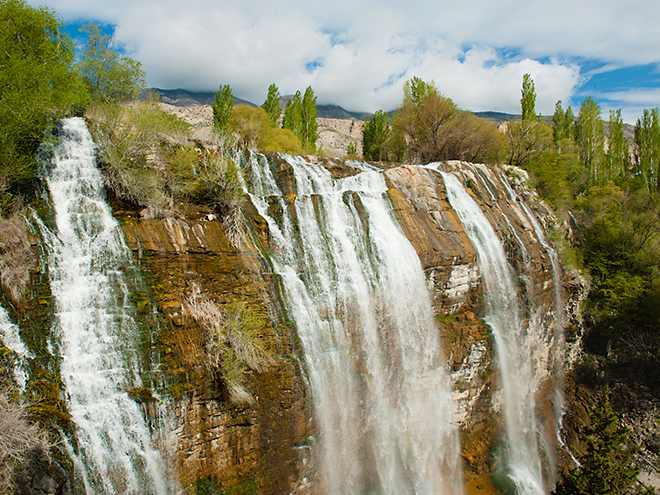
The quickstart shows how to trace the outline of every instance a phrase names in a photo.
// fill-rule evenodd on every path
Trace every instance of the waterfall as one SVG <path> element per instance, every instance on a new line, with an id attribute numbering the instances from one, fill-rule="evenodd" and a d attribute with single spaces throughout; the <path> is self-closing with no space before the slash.
<path id="1" fill-rule="evenodd" d="M 36 218 L 47 250 L 47 262 L 55 310 L 54 336 L 50 351 L 62 357 L 60 372 L 66 388 L 67 405 L 74 425 L 75 438 L 65 440 L 65 445 L 74 462 L 77 482 L 83 484 L 86 493 L 107 494 L 163 494 L 171 492 L 163 471 L 163 460 L 151 444 L 151 434 L 138 405 L 126 392 L 133 387 L 140 387 L 135 346 L 139 337 L 137 327 L 127 308 L 127 290 L 120 267 L 130 263 L 130 256 L 117 229 L 117 225 L 105 200 L 101 176 L 95 165 L 94 146 L 83 119 L 75 118 L 63 120 L 59 144 L 54 146 L 52 167 L 46 178 L 55 214 L 55 227 L 52 231 Z"/>
<path id="2" fill-rule="evenodd" d="M 12 323 L 5 308 L 0 307 L 0 338 L 4 346 L 15 354 L 17 358 L 12 371 L 16 383 L 21 389 L 25 390 L 27 379 L 27 367 L 28 359 L 34 359 L 33 353 L 28 350 L 21 339 L 18 326 Z"/>
<path id="3" fill-rule="evenodd" d="M 449 202 L 458 215 L 468 236 L 475 247 L 483 277 L 486 308 L 485 320 L 494 334 L 501 374 L 504 398 L 503 404 L 506 429 L 507 449 L 506 453 L 507 473 L 520 495 L 539 495 L 544 493 L 542 465 L 539 450 L 538 427 L 535 415 L 534 393 L 536 388 L 531 360 L 531 351 L 526 333 L 526 328 L 518 303 L 516 285 L 501 242 L 484 214 L 456 177 L 452 173 L 441 172 L 445 182 Z"/>
<path id="4" fill-rule="evenodd" d="M 294 172 L 296 195 L 285 195 L 275 181 L 269 161 L 262 155 L 252 153 L 243 165 L 247 190 L 255 207 L 268 224 L 272 249 L 263 248 L 281 282 L 286 306 L 302 344 L 319 432 L 319 447 L 325 491 L 332 494 L 376 493 L 381 494 L 462 494 L 457 432 L 452 423 L 453 412 L 452 395 L 426 282 L 417 254 L 396 223 L 386 194 L 387 188 L 382 174 L 367 167 L 355 176 L 334 180 L 327 170 L 300 157 L 280 156 Z"/>

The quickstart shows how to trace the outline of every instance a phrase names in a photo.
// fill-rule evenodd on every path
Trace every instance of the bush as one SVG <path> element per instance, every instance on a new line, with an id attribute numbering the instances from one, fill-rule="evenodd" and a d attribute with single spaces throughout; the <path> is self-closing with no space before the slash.
<path id="1" fill-rule="evenodd" d="M 228 129 L 235 134 L 239 142 L 243 147 L 267 151 L 272 151 L 293 154 L 300 154 L 304 151 L 301 143 L 291 129 L 281 129 L 276 126 L 262 107 L 251 107 L 247 105 L 237 105 L 234 110 L 229 120 Z"/>
<path id="2" fill-rule="evenodd" d="M 190 297 L 185 301 L 184 308 L 185 314 L 194 320 L 203 331 L 206 344 L 206 364 L 218 377 L 225 386 L 231 402 L 239 404 L 250 403 L 253 399 L 244 387 L 244 376 L 248 369 L 258 372 L 262 372 L 269 368 L 274 362 L 270 352 L 265 347 L 261 335 L 265 322 L 243 302 L 234 302 L 221 306 L 200 293 L 199 288 L 195 287 Z"/>
<path id="3" fill-rule="evenodd" d="M 11 220 L 0 219 L 0 280 L 4 289 L 8 292 L 12 300 L 17 304 L 21 299 L 29 282 L 30 270 L 36 265 L 36 258 L 31 248 L 27 235 L 27 226 L 21 216 L 15 215 Z"/>
<path id="4" fill-rule="evenodd" d="M 0 393 L 0 493 L 12 493 L 16 472 L 23 468 L 27 456 L 31 451 L 38 450 L 47 451 L 47 443 L 44 436 L 35 425 L 31 424 L 27 418 L 25 407 L 9 400 L 6 389 Z"/>

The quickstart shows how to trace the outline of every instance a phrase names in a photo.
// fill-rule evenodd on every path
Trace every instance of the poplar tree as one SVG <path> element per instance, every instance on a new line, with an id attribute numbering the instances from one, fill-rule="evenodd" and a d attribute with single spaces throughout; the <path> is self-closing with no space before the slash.
<path id="1" fill-rule="evenodd" d="M 303 122 L 302 101 L 302 96 L 300 91 L 296 91 L 295 96 L 286 103 L 282 128 L 291 130 L 301 143 L 303 142 L 302 135 Z"/>
<path id="2" fill-rule="evenodd" d="M 316 143 L 318 136 L 318 127 L 316 119 L 317 118 L 316 97 L 311 86 L 308 86 L 305 91 L 302 102 L 302 137 L 301 141 L 304 148 L 312 152 L 316 152 Z"/>
<path id="3" fill-rule="evenodd" d="M 591 182 L 597 184 L 603 180 L 601 171 L 604 152 L 604 126 L 601 117 L 601 109 L 591 97 L 587 97 L 582 103 L 576 124 L 576 142 L 578 149 L 579 158 L 583 165 L 587 169 Z"/>
<path id="4" fill-rule="evenodd" d="M 365 121 L 363 132 L 363 155 L 365 160 L 370 160 L 379 161 L 387 159 L 387 153 L 385 147 L 390 134 L 390 117 L 383 110 L 378 110 L 373 116 Z"/>
<path id="5" fill-rule="evenodd" d="M 280 104 L 281 96 L 278 87 L 274 83 L 269 86 L 267 96 L 263 106 L 264 109 L 269 116 L 274 125 L 277 125 L 281 113 Z"/>
<path id="6" fill-rule="evenodd" d="M 610 110 L 609 115 L 609 143 L 607 156 L 608 174 L 610 178 L 617 177 L 624 178 L 628 159 L 628 141 L 624 140 L 623 125 L 621 110 Z"/>
<path id="7" fill-rule="evenodd" d="M 227 84 L 220 87 L 216 94 L 215 100 L 212 106 L 214 127 L 216 131 L 224 131 L 227 127 L 229 121 L 233 110 L 233 94 L 230 85 Z"/>
<path id="8" fill-rule="evenodd" d="M 522 120 L 536 120 L 535 106 L 536 96 L 534 82 L 532 79 L 530 74 L 526 73 L 523 77 L 522 89 L 521 91 L 522 97 L 520 101 L 522 110 Z"/>
<path id="9" fill-rule="evenodd" d="M 641 118 L 638 118 L 635 128 L 634 140 L 635 144 L 635 151 L 636 171 L 643 176 L 646 185 L 648 189 L 660 187 L 660 182 L 658 178 L 660 171 L 660 113 L 657 107 L 652 110 L 645 109 Z"/>

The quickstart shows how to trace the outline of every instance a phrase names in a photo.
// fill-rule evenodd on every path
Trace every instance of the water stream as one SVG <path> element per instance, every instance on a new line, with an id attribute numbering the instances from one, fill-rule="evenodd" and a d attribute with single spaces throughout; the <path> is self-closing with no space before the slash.
<path id="1" fill-rule="evenodd" d="M 520 310 L 517 295 L 517 288 L 500 239 L 474 199 L 469 195 L 455 175 L 445 172 L 441 172 L 444 179 L 449 201 L 459 217 L 467 234 L 476 249 L 484 283 L 486 310 L 485 320 L 494 335 L 501 374 L 504 399 L 503 407 L 506 426 L 506 456 L 507 474 L 515 486 L 517 493 L 521 495 L 541 495 L 546 493 L 543 484 L 543 472 L 539 449 L 538 427 L 534 409 L 536 384 L 533 374 L 527 329 Z"/>
<path id="2" fill-rule="evenodd" d="M 130 253 L 124 244 L 105 198 L 101 176 L 95 164 L 94 146 L 83 119 L 74 118 L 63 120 L 59 143 L 53 149 L 53 164 L 46 178 L 55 215 L 55 227 L 52 231 L 40 220 L 36 219 L 47 250 L 47 262 L 55 310 L 55 341 L 51 346 L 51 352 L 62 357 L 60 373 L 66 388 L 66 401 L 75 429 L 75 439 L 65 438 L 66 447 L 74 462 L 77 479 L 87 493 L 114 495 L 119 493 L 142 494 L 165 494 L 171 492 L 163 471 L 163 460 L 151 443 L 151 434 L 140 409 L 127 392 L 132 387 L 141 387 L 135 347 L 139 337 L 137 327 L 128 308 L 128 295 L 121 269 L 122 265 L 130 264 Z"/>
<path id="3" fill-rule="evenodd" d="M 387 186 L 381 173 L 368 169 L 352 177 L 334 180 L 327 170 L 300 157 L 282 156 L 294 172 L 297 195 L 285 197 L 274 179 L 270 164 L 264 156 L 253 153 L 244 167 L 249 169 L 247 189 L 255 206 L 268 223 L 273 249 L 268 255 L 274 271 L 280 277 L 287 307 L 301 340 L 320 433 L 318 438 L 326 492 L 332 494 L 462 494 L 458 438 L 452 419 L 453 408 L 451 390 L 426 283 L 418 256 L 396 223 L 386 194 Z"/>

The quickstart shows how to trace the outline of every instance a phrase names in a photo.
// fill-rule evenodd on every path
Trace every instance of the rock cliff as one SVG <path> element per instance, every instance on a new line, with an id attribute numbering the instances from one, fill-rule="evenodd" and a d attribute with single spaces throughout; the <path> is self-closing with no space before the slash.
<path id="1" fill-rule="evenodd" d="M 126 242 L 133 251 L 149 287 L 142 312 L 155 311 L 162 324 L 153 345 L 162 363 L 159 377 L 153 381 L 166 386 L 173 405 L 172 434 L 161 442 L 185 492 L 206 494 L 205 489 L 259 489 L 259 493 L 320 493 L 322 481 L 317 479 L 313 452 L 314 418 L 295 331 L 282 308 L 277 280 L 271 274 L 259 251 L 250 243 L 237 248 L 227 240 L 220 221 L 203 208 L 188 209 L 181 218 L 142 219 L 138 212 L 118 208 L 115 215 L 121 220 Z M 419 256 L 431 291 L 438 329 L 443 342 L 456 405 L 455 421 L 460 428 L 467 493 L 498 493 L 491 481 L 495 448 L 502 429 L 500 382 L 491 334 L 482 320 L 483 310 L 480 271 L 476 253 L 447 197 L 442 177 L 436 170 L 405 165 L 385 169 L 389 198 L 401 227 Z M 581 332 L 576 312 L 585 287 L 553 265 L 553 251 L 538 229 L 560 228 L 551 213 L 526 186 L 523 173 L 515 168 L 509 171 L 452 161 L 440 167 L 458 175 L 485 212 L 504 243 L 508 260 L 519 276 L 519 290 L 526 294 L 528 305 L 525 314 L 535 335 L 530 335 L 537 395 L 537 415 L 542 419 L 548 450 L 547 463 L 555 462 L 558 398 L 556 393 L 565 367 L 563 334 L 553 324 L 559 317 L 568 328 L 569 342 L 573 347 Z M 195 287 L 221 304 L 237 300 L 247 303 L 267 321 L 261 335 L 276 358 L 276 364 L 263 373 L 251 372 L 246 386 L 254 400 L 238 405 L 232 404 L 221 384 L 203 362 L 198 325 L 186 315 L 183 306 Z M 262 220 L 248 202 L 245 209 L 246 222 L 260 243 L 268 244 L 270 233 Z M 297 193 L 289 165 L 273 156 L 282 190 L 293 199 Z M 362 169 L 350 161 L 324 160 L 320 162 L 338 178 L 356 174 Z M 154 415 L 153 406 L 145 405 Z"/>

